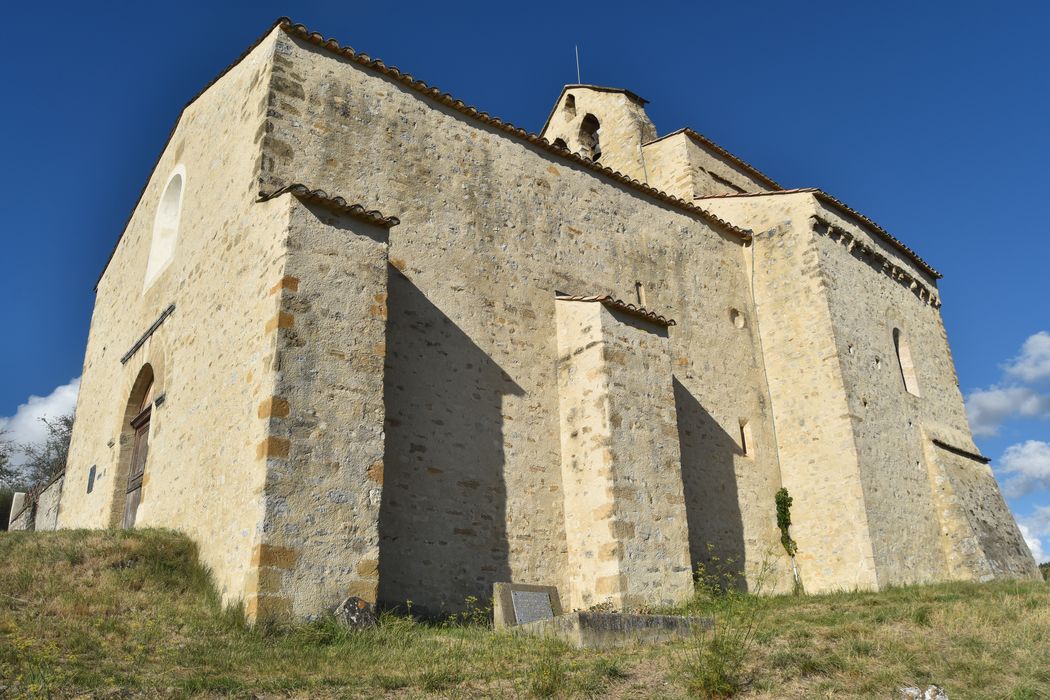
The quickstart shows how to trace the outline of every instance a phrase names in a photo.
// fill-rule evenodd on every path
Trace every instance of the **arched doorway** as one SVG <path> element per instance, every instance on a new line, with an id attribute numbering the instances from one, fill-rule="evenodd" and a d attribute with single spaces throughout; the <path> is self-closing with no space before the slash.
<path id="1" fill-rule="evenodd" d="M 126 479 L 118 480 L 117 489 L 123 489 L 123 513 L 121 525 L 124 529 L 132 528 L 135 523 L 141 498 L 148 448 L 150 424 L 154 394 L 154 378 L 152 368 L 146 364 L 136 381 L 129 399 L 124 428 L 123 432 L 130 438 L 130 451 Z"/>

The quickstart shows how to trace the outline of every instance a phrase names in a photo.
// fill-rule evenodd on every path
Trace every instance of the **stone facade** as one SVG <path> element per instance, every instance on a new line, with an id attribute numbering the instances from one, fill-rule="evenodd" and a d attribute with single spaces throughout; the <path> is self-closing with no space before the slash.
<path id="1" fill-rule="evenodd" d="M 691 130 L 658 137 L 639 97 L 623 90 L 567 85 L 539 137 L 492 118 L 374 60 L 282 20 L 185 109 L 99 282 L 58 525 L 65 527 L 119 526 L 136 438 L 130 422 L 153 386 L 148 453 L 136 525 L 175 527 L 196 538 L 227 603 L 244 602 L 250 618 L 316 615 L 348 595 L 435 612 L 459 608 L 467 596 L 488 597 L 496 580 L 557 586 L 569 609 L 605 603 L 626 607 L 681 600 L 691 593 L 690 570 L 714 554 L 744 571 L 751 587 L 770 566 L 788 589 L 772 497 L 783 484 L 791 491 L 803 582 L 810 591 L 957 578 L 1036 575 L 1034 564 L 970 436 L 940 316 L 935 272 L 873 223 L 815 191 L 784 192 L 775 182 Z M 905 390 L 896 357 L 903 341 L 921 396 Z"/>

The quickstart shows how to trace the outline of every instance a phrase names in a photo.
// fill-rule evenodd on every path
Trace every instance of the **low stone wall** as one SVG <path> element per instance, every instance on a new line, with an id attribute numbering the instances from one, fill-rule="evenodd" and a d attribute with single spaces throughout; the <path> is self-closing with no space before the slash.
<path id="1" fill-rule="evenodd" d="M 27 530 L 48 531 L 57 529 L 59 505 L 65 478 L 64 471 L 42 486 L 27 493 L 16 493 L 12 505 L 11 516 L 8 529 L 12 531 L 19 530 Z"/>

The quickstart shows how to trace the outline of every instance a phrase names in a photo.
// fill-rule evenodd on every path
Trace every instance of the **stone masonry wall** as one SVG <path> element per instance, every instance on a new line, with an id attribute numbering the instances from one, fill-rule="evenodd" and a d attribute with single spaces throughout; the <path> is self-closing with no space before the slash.
<path id="1" fill-rule="evenodd" d="M 612 456 L 608 374 L 602 337 L 602 306 L 598 304 L 566 301 L 556 304 L 557 329 L 559 358 L 558 363 L 562 483 L 564 490 L 565 529 L 568 565 L 568 591 L 562 596 L 563 604 L 567 610 L 585 609 L 599 603 L 612 603 L 621 610 L 624 604 L 619 565 L 621 532 L 617 528 L 614 478 L 610 464 Z"/>
<path id="2" fill-rule="evenodd" d="M 645 285 L 649 305 L 679 320 L 670 343 L 692 558 L 705 556 L 707 536 L 716 535 L 722 552 L 741 562 L 759 562 L 776 542 L 773 494 L 780 480 L 756 335 L 732 319 L 754 317 L 739 241 L 701 220 L 448 109 L 375 72 L 287 36 L 279 36 L 275 58 L 272 106 L 266 125 L 260 187 L 267 190 L 300 181 L 395 215 L 403 222 L 391 234 L 386 375 L 386 448 L 380 530 L 380 600 L 411 601 L 431 609 L 462 605 L 465 595 L 489 597 L 493 581 L 517 580 L 568 586 L 559 438 L 555 293 L 608 293 L 631 299 L 638 281 Z M 743 456 L 738 443 L 739 419 L 747 417 L 754 428 L 754 452 Z"/>
<path id="3" fill-rule="evenodd" d="M 941 343 L 937 310 L 912 294 L 910 290 L 854 256 L 828 236 L 813 232 L 811 236 L 818 249 L 832 315 L 836 350 L 843 370 L 865 493 L 868 521 L 880 586 L 932 581 L 945 576 L 946 565 L 940 540 L 941 532 L 936 510 L 930 507 L 932 494 L 924 458 L 920 427 L 926 413 L 943 413 L 953 400 L 963 405 L 951 371 L 936 355 L 947 357 L 946 346 Z M 901 328 L 911 349 L 922 395 L 918 397 L 906 391 L 893 342 L 893 328 Z M 821 218 L 830 218 L 859 236 L 862 232 L 810 199 L 809 205 L 817 207 Z M 965 421 L 957 429 L 965 432 Z M 864 240 L 876 244 L 868 235 Z"/>
<path id="4" fill-rule="evenodd" d="M 778 195 L 764 198 L 750 197 L 702 200 L 702 205 L 735 222 L 746 222 L 754 228 L 754 292 L 775 421 L 783 484 L 794 498 L 792 534 L 799 546 L 798 559 L 803 582 L 808 592 L 877 587 L 876 567 L 867 525 L 867 507 L 846 391 L 827 292 L 828 282 L 821 267 L 820 248 L 809 230 L 808 195 Z"/>
<path id="5" fill-rule="evenodd" d="M 960 450 L 976 453 L 939 309 L 903 279 L 863 252 L 864 245 L 873 248 L 936 294 L 935 280 L 861 226 L 821 202 L 812 200 L 818 220 L 812 226 L 825 272 L 838 349 L 844 373 L 862 471 L 871 534 L 881 586 L 941 580 L 948 577 L 944 531 L 955 526 L 943 520 L 961 518 L 994 552 L 996 576 L 1035 571 L 1019 532 L 987 465 L 940 449 L 927 450 L 924 439 L 938 439 Z M 914 367 L 916 386 L 906 387 L 894 340 L 894 329 L 899 331 Z M 930 508 L 940 478 L 946 478 L 960 504 L 950 509 Z M 973 561 L 966 578 L 981 578 L 991 565 Z M 847 231 L 849 236 L 836 239 L 836 231 Z M 927 459 L 933 459 L 933 482 Z"/>
<path id="6" fill-rule="evenodd" d="M 837 368 L 840 383 L 822 387 L 842 396 L 849 407 L 841 413 L 811 411 L 805 422 L 782 421 L 783 404 L 804 406 L 816 397 L 804 384 L 780 397 L 777 365 L 784 360 L 775 342 L 766 343 L 767 362 L 780 442 L 785 485 L 801 474 L 808 482 L 818 476 L 790 460 L 783 444 L 814 439 L 813 426 L 849 420 L 854 446 L 843 446 L 843 454 L 854 453 L 861 495 L 863 511 L 849 528 L 866 519 L 863 536 L 869 537 L 876 578 L 867 585 L 886 586 L 955 578 L 980 578 L 993 569 L 978 542 L 983 536 L 996 560 L 996 575 L 1029 575 L 1035 569 L 989 469 L 975 460 L 936 448 L 930 440 L 938 439 L 962 451 L 976 454 L 939 311 L 935 279 L 875 234 L 810 193 L 702 200 L 703 204 L 738 223 L 749 221 L 774 233 L 758 238 L 756 257 L 761 256 L 764 242 L 808 256 L 805 268 L 818 285 L 806 295 L 790 288 L 792 276 L 786 273 L 778 293 L 798 306 L 827 306 L 827 321 L 792 331 L 793 348 L 809 345 Z M 760 300 L 763 338 L 791 329 L 801 313 L 768 313 Z M 908 347 L 916 386 L 906 387 L 893 336 L 896 328 Z M 804 561 L 807 547 L 803 520 L 818 516 L 796 496 L 795 529 Z M 821 580 L 821 587 L 848 587 L 849 561 L 841 561 L 838 579 Z M 815 465 L 834 463 L 836 458 L 816 448 Z M 810 573 L 802 568 L 807 590 L 815 590 Z M 762 263 L 756 261 L 756 280 L 761 276 Z"/>
<path id="7" fill-rule="evenodd" d="M 64 481 L 64 474 L 60 474 L 45 485 L 43 489 L 38 492 L 34 491 L 29 493 L 15 493 L 12 502 L 8 525 L 8 530 L 25 530 L 46 531 L 55 530 L 57 526 L 60 503 Z"/>
<path id="8" fill-rule="evenodd" d="M 277 294 L 279 304 L 272 323 L 267 326 L 277 337 L 277 375 L 274 394 L 261 400 L 257 415 L 269 421 L 269 434 L 258 450 L 266 465 L 266 509 L 261 541 L 252 561 L 258 582 L 256 596 L 247 598 L 252 618 L 293 615 L 304 618 L 334 607 L 349 594 L 376 601 L 379 563 L 378 523 L 383 481 L 384 423 L 383 367 L 386 350 L 387 231 L 347 215 L 304 204 L 287 194 L 280 198 L 291 210 L 287 240 L 288 251 Z"/>
<path id="9" fill-rule="evenodd" d="M 945 554 L 953 578 L 984 580 L 992 578 L 1016 578 L 1040 580 L 1041 574 L 1004 500 L 989 466 L 929 442 L 927 456 L 934 468 L 935 501 L 945 534 Z"/>
<path id="10" fill-rule="evenodd" d="M 600 124 L 599 142 L 601 150 L 600 163 L 642 182 L 646 181 L 647 177 L 642 155 L 642 144 L 656 138 L 656 130 L 646 113 L 643 105 L 623 92 L 597 89 L 586 86 L 571 86 L 566 89 L 541 135 L 553 142 L 560 137 L 572 152 L 579 152 L 590 157 L 589 144 L 582 144 L 580 137 L 581 126 L 587 114 L 593 114 Z M 575 102 L 575 109 L 567 109 L 566 102 L 571 97 Z"/>
<path id="11" fill-rule="evenodd" d="M 593 302 L 563 301 L 557 303 L 562 467 L 569 566 L 573 576 L 570 610 L 610 602 L 618 609 L 649 603 L 674 604 L 688 598 L 692 589 L 688 536 L 667 332 L 664 327 L 617 312 Z"/>
<path id="12" fill-rule="evenodd" d="M 613 484 L 608 493 L 615 515 L 609 526 L 617 541 L 622 601 L 627 607 L 651 604 L 677 604 L 689 598 L 693 583 L 677 421 L 667 328 L 603 307 L 600 315 L 604 369 L 607 374 L 606 402 L 610 432 L 609 463 Z"/>
<path id="13" fill-rule="evenodd" d="M 34 530 L 41 531 L 49 531 L 57 529 L 60 504 L 65 477 L 63 475 L 53 480 L 39 495 L 36 506 Z"/>
<path id="14" fill-rule="evenodd" d="M 684 131 L 644 144 L 643 151 L 646 170 L 650 185 L 691 202 L 694 198 L 746 192 L 750 193 L 768 191 L 772 187 Z"/>
<path id="15" fill-rule="evenodd" d="M 172 527 L 188 534 L 199 544 L 202 561 L 211 568 L 224 601 L 235 603 L 244 598 L 263 513 L 264 464 L 257 460 L 257 450 L 269 426 L 257 416 L 258 405 L 273 393 L 274 336 L 265 326 L 277 313 L 272 288 L 282 275 L 287 209 L 256 203 L 259 150 L 256 139 L 267 107 L 273 34 L 185 110 L 98 285 L 59 519 L 59 527 L 103 527 L 120 525 L 128 464 L 127 410 L 132 387 L 147 363 L 156 375 L 154 396 L 166 399 L 154 407 L 138 526 Z M 158 202 L 171 174 L 180 165 L 186 169 L 177 238 L 172 261 L 145 291 L 144 282 Z M 176 308 L 125 364 L 119 360 L 172 303 Z M 88 473 L 94 464 L 97 478 L 88 494 Z"/>

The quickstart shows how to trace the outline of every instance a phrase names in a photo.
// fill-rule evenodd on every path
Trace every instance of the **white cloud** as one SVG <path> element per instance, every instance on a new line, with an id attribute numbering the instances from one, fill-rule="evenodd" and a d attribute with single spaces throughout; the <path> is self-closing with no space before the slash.
<path id="1" fill-rule="evenodd" d="M 1042 331 L 1031 336 L 1023 343 L 1020 354 L 1004 366 L 1006 374 L 1025 382 L 1031 383 L 1050 378 L 1050 332 Z"/>
<path id="2" fill-rule="evenodd" d="M 1029 527 L 1019 522 L 1019 529 L 1034 558 L 1037 563 L 1041 563 L 1047 560 L 1047 554 L 1040 539 L 1032 534 Z"/>
<path id="3" fill-rule="evenodd" d="M 7 431 L 5 438 L 15 443 L 39 443 L 46 437 L 46 427 L 39 418 L 55 418 L 73 412 L 80 385 L 80 378 L 76 377 L 68 383 L 55 388 L 49 395 L 43 397 L 31 395 L 26 402 L 20 405 L 13 416 L 0 417 L 0 431 Z M 15 464 L 20 464 L 21 456 L 16 452 L 12 459 Z"/>
<path id="4" fill-rule="evenodd" d="M 1009 386 L 975 390 L 966 397 L 966 410 L 972 431 L 975 436 L 995 436 L 1003 422 L 1012 417 L 1025 417 L 1050 418 L 1050 395 L 1042 394 L 1028 387 L 1020 386 Z"/>
<path id="5" fill-rule="evenodd" d="M 1038 537 L 1043 537 L 1050 536 L 1050 506 L 1036 506 L 1032 514 L 1025 518 L 1023 522 L 1033 534 Z"/>
<path id="6" fill-rule="evenodd" d="M 1034 440 L 1008 446 L 998 463 L 999 471 L 1007 478 L 1002 487 L 1007 496 L 1012 497 L 1021 496 L 1036 490 L 1050 489 L 1050 443 Z"/>

